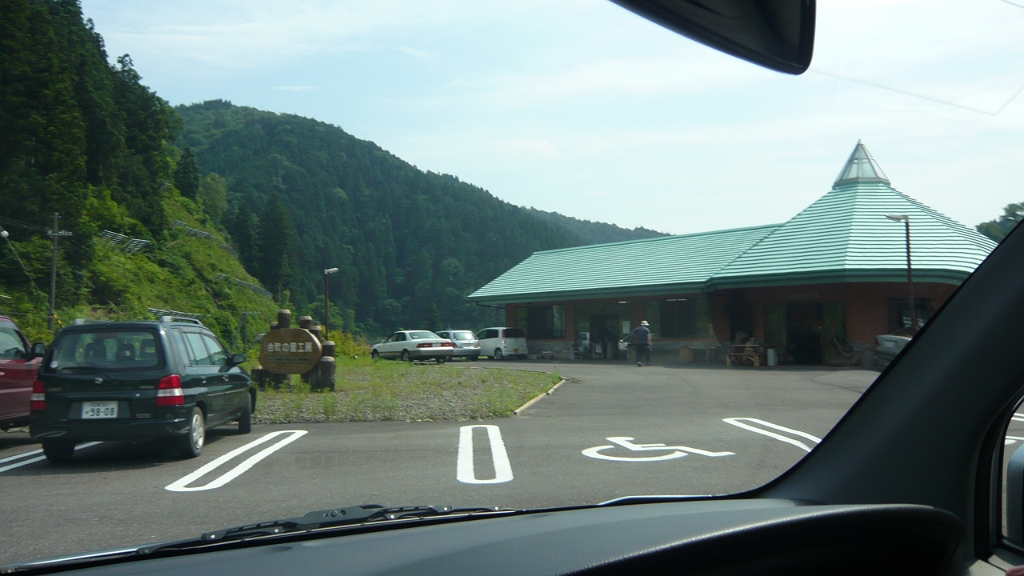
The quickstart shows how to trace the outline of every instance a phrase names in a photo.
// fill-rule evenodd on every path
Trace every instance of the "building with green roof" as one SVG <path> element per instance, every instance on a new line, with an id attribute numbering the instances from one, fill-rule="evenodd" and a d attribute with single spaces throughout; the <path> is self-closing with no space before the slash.
<path id="1" fill-rule="evenodd" d="M 538 252 L 470 295 L 471 302 L 505 306 L 507 325 L 526 329 L 531 354 L 549 353 L 561 357 L 624 357 L 615 343 L 643 320 L 649 321 L 658 357 L 688 362 L 697 348 L 701 358 L 751 338 L 775 350 L 782 362 L 814 364 L 860 362 L 877 334 L 892 333 L 910 325 L 905 226 L 886 217 L 897 215 L 909 218 L 916 316 L 925 322 L 996 246 L 990 239 L 894 189 L 863 143 L 858 142 L 829 192 L 785 223 Z"/>

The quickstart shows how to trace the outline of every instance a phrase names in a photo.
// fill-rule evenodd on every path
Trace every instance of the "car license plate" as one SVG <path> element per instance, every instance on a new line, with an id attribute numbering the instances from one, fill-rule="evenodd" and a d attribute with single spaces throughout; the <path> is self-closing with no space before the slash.
<path id="1" fill-rule="evenodd" d="M 103 402 L 83 402 L 82 409 L 82 419 L 97 419 L 116 418 L 118 411 L 118 401 L 105 401 Z"/>
<path id="2" fill-rule="evenodd" d="M 518 354 L 519 353 L 519 349 L 514 349 L 514 353 Z"/>

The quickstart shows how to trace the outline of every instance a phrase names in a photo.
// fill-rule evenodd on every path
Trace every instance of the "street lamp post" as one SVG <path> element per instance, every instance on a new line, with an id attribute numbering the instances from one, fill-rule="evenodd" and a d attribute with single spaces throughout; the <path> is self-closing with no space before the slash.
<path id="1" fill-rule="evenodd" d="M 919 328 L 916 312 L 914 293 L 912 270 L 909 215 L 890 215 L 888 214 L 884 216 L 890 220 L 897 222 L 903 221 L 905 228 L 905 237 L 907 270 L 907 279 L 909 290 L 909 310 L 911 321 L 911 327 L 916 332 Z"/>
<path id="2" fill-rule="evenodd" d="M 328 276 L 339 271 L 337 267 L 324 270 L 325 295 L 324 337 L 329 339 L 329 287 Z"/>

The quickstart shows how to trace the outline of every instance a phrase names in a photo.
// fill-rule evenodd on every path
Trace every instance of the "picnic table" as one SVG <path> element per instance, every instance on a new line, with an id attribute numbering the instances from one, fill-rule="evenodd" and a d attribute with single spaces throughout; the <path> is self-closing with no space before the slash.
<path id="1" fill-rule="evenodd" d="M 730 344 L 726 350 L 726 365 L 731 366 L 734 362 L 741 365 L 747 364 L 755 366 L 767 365 L 767 350 L 765 345 L 756 343 L 747 343 L 745 344 Z"/>

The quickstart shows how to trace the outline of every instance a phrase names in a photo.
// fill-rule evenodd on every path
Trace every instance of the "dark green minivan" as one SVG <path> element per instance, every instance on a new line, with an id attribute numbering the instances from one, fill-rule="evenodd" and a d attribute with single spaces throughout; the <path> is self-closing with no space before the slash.
<path id="1" fill-rule="evenodd" d="M 164 316 L 160 321 L 102 322 L 76 320 L 74 324 L 60 331 L 43 360 L 31 396 L 30 435 L 41 442 L 45 456 L 52 462 L 67 462 L 73 455 L 77 443 L 89 441 L 134 441 L 167 438 L 187 457 L 198 456 L 203 448 L 206 429 L 237 420 L 240 434 L 251 432 L 251 417 L 256 401 L 256 391 L 247 372 L 238 365 L 247 360 L 243 354 L 230 355 L 215 335 L 198 321 Z"/>

